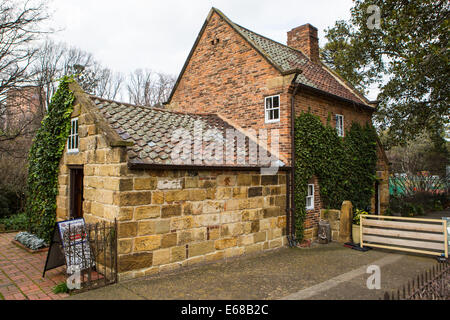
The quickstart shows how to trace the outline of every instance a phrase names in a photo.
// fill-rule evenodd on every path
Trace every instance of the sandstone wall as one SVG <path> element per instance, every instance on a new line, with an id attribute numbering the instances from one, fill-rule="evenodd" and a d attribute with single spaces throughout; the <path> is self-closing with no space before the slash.
<path id="1" fill-rule="evenodd" d="M 284 172 L 269 176 L 262 176 L 259 171 L 254 171 L 184 170 L 132 170 L 127 167 L 126 147 L 110 147 L 89 113 L 76 103 L 72 117 L 79 117 L 79 153 L 70 154 L 65 151 L 60 163 L 59 182 L 59 194 L 57 198 L 57 220 L 69 219 L 70 165 L 84 165 L 84 217 L 87 223 L 118 220 L 119 279 L 124 279 L 177 269 L 189 265 L 217 260 L 279 247 L 285 245 L 286 203 L 286 177 Z"/>

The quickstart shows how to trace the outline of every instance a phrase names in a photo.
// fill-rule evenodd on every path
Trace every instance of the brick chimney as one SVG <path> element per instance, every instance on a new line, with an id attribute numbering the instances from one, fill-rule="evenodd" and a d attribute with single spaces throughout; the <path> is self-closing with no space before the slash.
<path id="1" fill-rule="evenodd" d="M 288 32 L 287 33 L 287 45 L 294 48 L 299 50 L 310 58 L 311 61 L 315 62 L 319 62 L 319 54 L 318 33 L 318 29 L 308 23 L 304 25 L 297 27 Z"/>

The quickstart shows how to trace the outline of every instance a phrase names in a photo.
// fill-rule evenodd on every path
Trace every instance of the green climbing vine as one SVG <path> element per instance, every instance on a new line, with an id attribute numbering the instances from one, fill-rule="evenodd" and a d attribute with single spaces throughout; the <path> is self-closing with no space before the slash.
<path id="1" fill-rule="evenodd" d="M 69 89 L 69 83 L 73 81 L 73 77 L 66 76 L 60 80 L 59 88 L 53 96 L 50 103 L 47 114 L 44 118 L 38 131 L 34 139 L 29 155 L 27 204 L 26 209 L 30 231 L 48 242 L 49 242 L 56 218 L 56 197 L 58 193 L 58 177 L 59 163 L 63 153 L 70 130 L 70 120 L 73 107 L 74 95 Z"/>
<path id="2" fill-rule="evenodd" d="M 294 198 L 296 209 L 296 236 L 299 241 L 303 240 L 304 223 L 306 216 L 306 205 L 307 187 L 308 181 L 314 176 L 318 177 L 321 199 L 325 208 L 339 208 L 344 200 L 350 200 L 355 208 L 365 209 L 370 206 L 372 196 L 374 191 L 374 187 L 377 157 L 376 152 L 376 132 L 372 125 L 368 124 L 363 126 L 354 122 L 343 138 L 339 137 L 335 129 L 330 124 L 330 115 L 324 127 L 319 117 L 308 113 L 303 113 L 295 120 L 295 141 L 296 167 L 294 180 L 295 186 Z"/>

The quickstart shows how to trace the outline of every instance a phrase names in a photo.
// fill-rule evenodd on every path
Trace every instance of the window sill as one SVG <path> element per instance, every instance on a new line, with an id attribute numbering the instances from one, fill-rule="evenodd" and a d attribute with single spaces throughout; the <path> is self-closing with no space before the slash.
<path id="1" fill-rule="evenodd" d="M 266 120 L 265 122 L 266 124 L 279 123 L 280 122 L 279 118 L 278 120 Z"/>

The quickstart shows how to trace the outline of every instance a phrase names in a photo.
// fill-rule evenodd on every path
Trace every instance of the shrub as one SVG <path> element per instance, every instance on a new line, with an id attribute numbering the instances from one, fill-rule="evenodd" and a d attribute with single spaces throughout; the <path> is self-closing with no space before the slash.
<path id="1" fill-rule="evenodd" d="M 59 162 L 62 156 L 70 129 L 70 120 L 73 107 L 74 95 L 69 89 L 69 84 L 73 79 L 70 77 L 65 77 L 61 80 L 57 91 L 52 97 L 48 112 L 43 121 L 37 133 L 30 151 L 29 160 L 27 202 L 26 210 L 27 214 L 30 219 L 30 230 L 45 240 L 49 242 L 51 238 L 53 229 L 56 219 L 56 197 L 58 193 L 58 180 Z"/>
<path id="2" fill-rule="evenodd" d="M 363 215 L 367 215 L 368 213 L 368 212 L 363 210 L 357 209 L 356 209 L 353 216 L 353 224 L 360 225 L 360 216 Z"/>
<path id="3" fill-rule="evenodd" d="M 29 226 L 28 222 L 28 218 L 26 214 L 24 213 L 18 213 L 20 214 L 11 215 L 11 216 L 0 219 L 0 224 L 4 225 L 4 226 L 6 230 L 27 230 Z"/>

